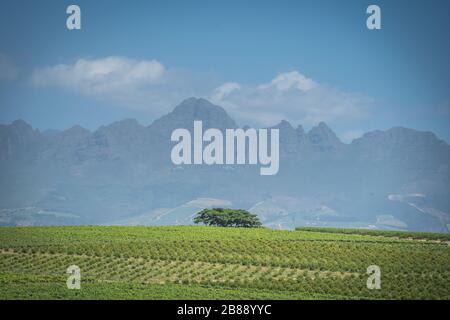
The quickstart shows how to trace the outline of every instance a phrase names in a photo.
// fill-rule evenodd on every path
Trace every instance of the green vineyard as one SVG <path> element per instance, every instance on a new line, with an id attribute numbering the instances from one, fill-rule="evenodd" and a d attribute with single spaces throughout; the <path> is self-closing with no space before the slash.
<path id="1" fill-rule="evenodd" d="M 78 227 L 0 227 L 0 299 L 450 299 L 450 249 L 448 240 L 445 236 L 437 237 L 414 235 L 410 237 L 395 236 L 319 230 L 280 231 L 263 228 L 252 229 L 186 226 L 180 227 L 113 227 L 86 226 Z M 81 271 L 81 289 L 68 289 L 66 282 L 68 278 L 67 267 L 77 265 Z M 381 289 L 368 289 L 367 284 L 368 277 L 367 268 L 372 265 L 379 266 L 381 271 Z"/>

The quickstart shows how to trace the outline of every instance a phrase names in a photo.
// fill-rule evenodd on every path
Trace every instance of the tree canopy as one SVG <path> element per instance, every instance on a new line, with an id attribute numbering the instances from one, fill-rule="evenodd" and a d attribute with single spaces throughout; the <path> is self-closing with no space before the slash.
<path id="1" fill-rule="evenodd" d="M 249 212 L 245 210 L 239 209 L 234 209 L 214 208 L 212 209 L 205 209 L 197 213 L 196 217 L 193 219 L 195 224 L 202 223 L 206 225 L 212 226 L 233 227 L 260 227 L 261 223 L 256 215 Z"/>

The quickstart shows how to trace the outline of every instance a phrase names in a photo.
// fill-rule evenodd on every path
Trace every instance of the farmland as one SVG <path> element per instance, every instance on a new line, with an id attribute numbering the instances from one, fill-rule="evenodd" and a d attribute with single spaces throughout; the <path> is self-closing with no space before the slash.
<path id="1" fill-rule="evenodd" d="M 407 236 L 363 233 L 316 230 L 279 231 L 264 228 L 248 229 L 192 226 L 172 227 L 125 227 L 84 226 L 78 227 L 0 227 L 0 299 L 450 299 L 450 249 L 446 236 L 436 236 L 413 234 Z M 66 285 L 67 276 L 66 270 L 69 265 L 77 265 L 81 271 L 81 290 L 69 290 Z M 371 265 L 378 265 L 381 270 L 381 289 L 368 289 L 366 269 Z"/>

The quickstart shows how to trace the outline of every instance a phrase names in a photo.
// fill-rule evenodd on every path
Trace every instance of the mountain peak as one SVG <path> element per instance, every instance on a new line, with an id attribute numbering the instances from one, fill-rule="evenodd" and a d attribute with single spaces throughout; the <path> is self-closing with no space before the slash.
<path id="1" fill-rule="evenodd" d="M 286 120 L 281 120 L 280 123 L 275 126 L 275 128 L 290 130 L 294 130 L 294 129 L 290 123 Z"/>
<path id="2" fill-rule="evenodd" d="M 8 125 L 0 125 L 0 159 L 12 159 L 18 157 L 18 158 L 22 157 L 26 161 L 32 159 L 39 147 L 42 137 L 39 130 L 31 128 L 33 127 L 23 120 L 16 120 Z"/>
<path id="3" fill-rule="evenodd" d="M 309 132 L 309 133 L 316 134 L 321 133 L 319 134 L 324 134 L 333 136 L 334 135 L 335 137 L 335 134 L 329 126 L 324 122 L 320 122 L 318 125 L 313 127 Z"/>
<path id="4" fill-rule="evenodd" d="M 86 135 L 90 133 L 90 131 L 89 130 L 84 128 L 79 125 L 75 125 L 70 128 L 65 130 L 64 131 L 65 134 L 82 135 Z"/>
<path id="5" fill-rule="evenodd" d="M 144 130 L 144 127 L 138 123 L 136 119 L 129 118 L 114 122 L 106 126 L 102 126 L 94 133 L 96 134 L 120 136 L 135 135 L 140 132 Z"/>
<path id="6" fill-rule="evenodd" d="M 403 127 L 394 127 L 385 131 L 377 130 L 365 133 L 362 137 L 356 139 L 351 143 L 354 145 L 367 145 L 372 148 L 375 145 L 404 145 L 416 146 L 423 145 L 421 146 L 440 145 L 448 145 L 446 142 L 438 138 L 433 132 L 421 131 Z"/>
<path id="7" fill-rule="evenodd" d="M 12 129 L 13 130 L 20 132 L 38 132 L 38 130 L 37 129 L 33 129 L 33 127 L 25 121 L 21 119 L 16 119 L 18 120 L 14 120 L 11 124 L 3 126 L 8 127 Z"/>
<path id="8" fill-rule="evenodd" d="M 193 128 L 193 121 L 203 121 L 203 128 L 216 128 L 222 130 L 230 128 L 236 128 L 237 126 L 235 122 L 222 107 L 216 105 L 203 98 L 195 98 L 193 97 L 183 100 L 180 104 L 176 106 L 172 112 L 154 121 L 149 127 L 152 131 L 156 131 L 165 135 L 177 128 Z"/>
<path id="9" fill-rule="evenodd" d="M 303 136 L 305 135 L 305 131 L 302 125 L 298 125 L 296 129 L 296 130 L 298 134 L 298 135 Z"/>
<path id="10" fill-rule="evenodd" d="M 200 98 L 195 97 L 191 97 L 183 100 L 177 107 L 196 106 L 196 107 L 200 106 L 204 106 L 213 105 L 211 102 L 206 99 L 200 97 Z"/>
<path id="11" fill-rule="evenodd" d="M 21 119 L 16 119 L 18 120 L 14 120 L 11 124 L 11 126 L 18 127 L 30 127 L 32 126 L 28 124 L 28 123 Z"/>
<path id="12" fill-rule="evenodd" d="M 36 137 L 40 135 L 39 129 L 35 129 L 29 124 L 23 120 L 19 119 L 14 121 L 11 124 L 7 125 L 1 125 L 6 131 L 15 132 L 15 134 L 21 135 L 36 136 Z"/>
<path id="13" fill-rule="evenodd" d="M 317 128 L 319 128 L 321 130 L 325 131 L 332 132 L 332 130 L 330 128 L 325 122 L 321 121 L 317 126 Z"/>
<path id="14" fill-rule="evenodd" d="M 230 118 L 226 112 L 222 107 L 218 106 L 203 98 L 198 98 L 192 97 L 182 101 L 180 104 L 175 107 L 172 113 L 181 113 L 187 116 L 194 117 L 198 117 L 194 120 L 204 120 L 201 118 L 210 116 L 219 117 Z"/>
<path id="15" fill-rule="evenodd" d="M 313 127 L 307 134 L 309 140 L 311 144 L 320 148 L 321 150 L 334 149 L 342 145 L 343 144 L 332 130 L 328 126 L 325 122 L 320 122 L 317 126 Z"/>
<path id="16" fill-rule="evenodd" d="M 132 118 L 128 118 L 118 121 L 115 122 L 107 126 L 110 127 L 141 127 L 141 126 L 136 119 Z"/>

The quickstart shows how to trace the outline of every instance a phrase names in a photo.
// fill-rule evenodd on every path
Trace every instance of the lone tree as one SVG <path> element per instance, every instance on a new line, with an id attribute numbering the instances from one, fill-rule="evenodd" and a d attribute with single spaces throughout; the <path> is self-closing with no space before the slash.
<path id="1" fill-rule="evenodd" d="M 195 224 L 202 223 L 206 225 L 212 226 L 231 227 L 244 227 L 248 228 L 253 227 L 260 227 L 261 223 L 256 215 L 252 214 L 245 210 L 237 209 L 214 208 L 212 209 L 205 209 L 197 213 L 196 217 L 193 219 Z"/>

